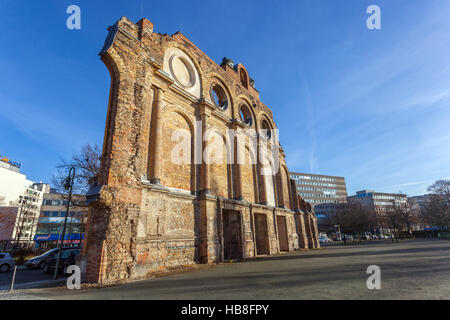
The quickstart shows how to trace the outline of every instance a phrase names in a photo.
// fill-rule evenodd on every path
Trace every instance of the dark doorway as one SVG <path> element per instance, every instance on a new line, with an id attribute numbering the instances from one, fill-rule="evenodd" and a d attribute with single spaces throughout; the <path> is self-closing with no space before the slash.
<path id="1" fill-rule="evenodd" d="M 266 214 L 255 213 L 255 227 L 256 245 L 257 253 L 258 255 L 265 254 L 269 254 L 269 244 L 268 229 L 267 218 Z"/>
<path id="2" fill-rule="evenodd" d="M 231 210 L 223 210 L 223 230 L 224 252 L 224 260 L 238 259 L 242 259 L 242 248 L 241 231 L 241 227 L 240 212 Z"/>
<path id="3" fill-rule="evenodd" d="M 279 247 L 280 251 L 289 251 L 288 243 L 287 230 L 286 221 L 286 217 L 284 216 L 277 216 L 277 223 L 279 242 Z"/>

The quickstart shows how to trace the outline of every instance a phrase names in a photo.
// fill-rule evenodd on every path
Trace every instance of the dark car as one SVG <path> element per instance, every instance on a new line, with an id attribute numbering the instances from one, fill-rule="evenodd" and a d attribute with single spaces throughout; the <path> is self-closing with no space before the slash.
<path id="1" fill-rule="evenodd" d="M 26 261 L 24 265 L 28 268 L 30 269 L 39 268 L 39 269 L 43 268 L 47 258 L 52 255 L 57 253 L 59 249 L 55 248 L 48 251 L 47 251 L 41 255 L 34 257 L 31 258 Z M 72 248 L 62 248 L 63 251 L 70 249 L 74 249 Z"/>
<path id="2" fill-rule="evenodd" d="M 65 275 L 67 274 L 67 268 L 71 265 L 75 265 L 76 261 L 75 260 L 76 256 L 80 254 L 80 248 L 66 248 L 62 251 L 58 271 Z M 50 273 L 54 272 L 56 266 L 58 255 L 57 251 L 47 257 L 43 266 L 43 273 Z"/>

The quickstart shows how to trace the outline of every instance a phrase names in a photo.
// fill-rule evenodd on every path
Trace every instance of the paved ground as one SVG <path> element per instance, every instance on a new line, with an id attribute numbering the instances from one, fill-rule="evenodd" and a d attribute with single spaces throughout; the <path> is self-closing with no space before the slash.
<path id="1" fill-rule="evenodd" d="M 27 269 L 23 267 L 18 267 L 16 274 L 15 283 L 15 287 L 20 288 L 26 287 L 27 284 L 33 284 L 37 282 L 48 281 L 53 280 L 53 274 L 44 274 L 42 269 Z M 11 270 L 5 273 L 0 273 L 0 290 L 5 290 L 10 288 L 11 280 L 13 275 L 13 271 Z M 61 275 L 60 278 L 64 278 Z"/>
<path id="2" fill-rule="evenodd" d="M 394 244 L 384 241 L 361 245 L 330 247 L 307 252 L 299 252 L 263 258 L 241 263 L 223 264 L 212 268 L 168 276 L 155 279 L 130 283 L 118 286 L 96 289 L 70 290 L 63 288 L 31 289 L 22 292 L 39 298 L 60 299 L 450 299 L 450 242 L 438 240 L 412 240 Z M 369 265 L 378 265 L 381 269 L 381 290 L 368 290 L 366 284 L 368 276 L 366 270 Z"/>

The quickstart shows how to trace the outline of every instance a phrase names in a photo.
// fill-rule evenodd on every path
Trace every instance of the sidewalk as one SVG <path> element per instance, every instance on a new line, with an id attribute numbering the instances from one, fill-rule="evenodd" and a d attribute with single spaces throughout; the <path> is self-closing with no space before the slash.
<path id="1" fill-rule="evenodd" d="M 49 300 L 49 299 L 41 297 L 34 296 L 23 292 L 17 291 L 10 292 L 4 291 L 0 291 L 0 300 Z"/>

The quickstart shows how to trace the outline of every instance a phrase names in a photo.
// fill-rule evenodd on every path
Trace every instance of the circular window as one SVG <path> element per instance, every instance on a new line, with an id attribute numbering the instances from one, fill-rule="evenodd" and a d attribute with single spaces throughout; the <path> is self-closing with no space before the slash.
<path id="1" fill-rule="evenodd" d="M 240 115 L 242 122 L 244 122 L 246 125 L 251 126 L 253 121 L 251 113 L 249 108 L 244 104 L 240 106 Z"/>
<path id="2" fill-rule="evenodd" d="M 221 109 L 226 110 L 228 106 L 228 101 L 227 96 L 223 88 L 216 84 L 212 86 L 211 91 L 211 98 L 215 105 Z"/>
<path id="3" fill-rule="evenodd" d="M 177 55 L 173 55 L 170 60 L 170 68 L 171 72 L 178 84 L 185 88 L 189 88 L 193 86 L 195 82 L 195 78 L 193 69 L 189 62 L 184 59 L 184 58 Z"/>
<path id="4" fill-rule="evenodd" d="M 269 121 L 263 120 L 261 124 L 261 129 L 266 131 L 264 132 L 267 138 L 270 139 L 271 137 L 271 128 L 268 122 Z"/>

